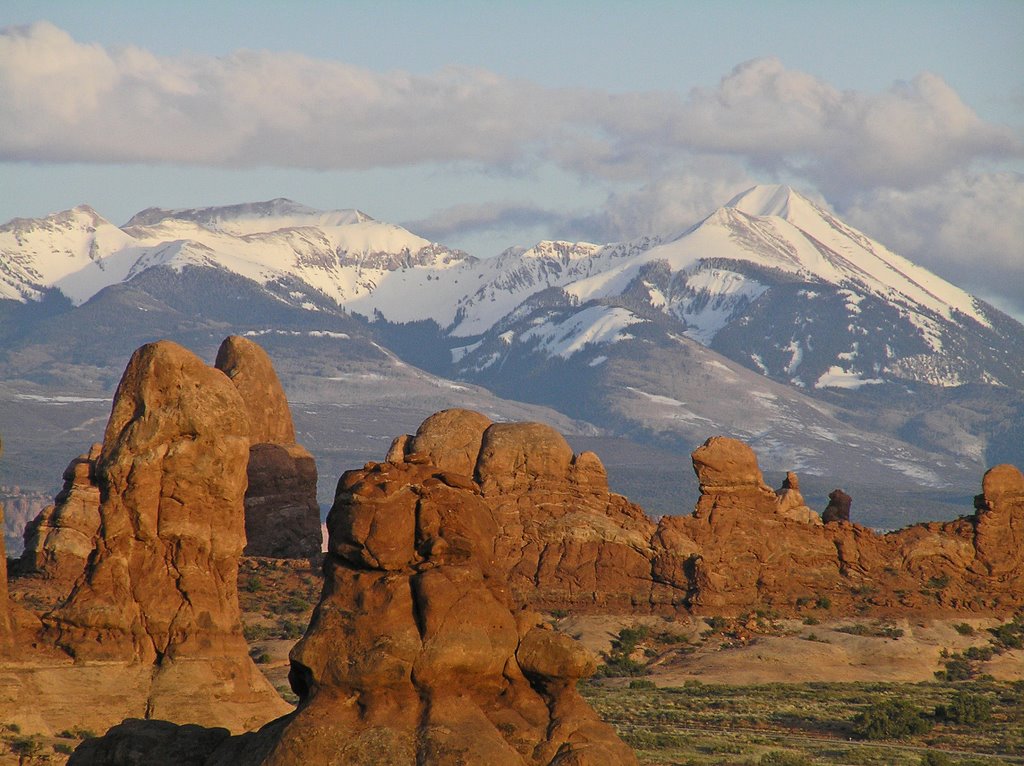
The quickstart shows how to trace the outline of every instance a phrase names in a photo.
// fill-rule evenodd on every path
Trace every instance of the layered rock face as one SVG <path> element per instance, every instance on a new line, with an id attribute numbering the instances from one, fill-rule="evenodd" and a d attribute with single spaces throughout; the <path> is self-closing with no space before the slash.
<path id="1" fill-rule="evenodd" d="M 673 581 L 689 588 L 688 608 L 707 614 L 738 614 L 764 605 L 790 612 L 815 601 L 829 603 L 836 612 L 951 614 L 962 611 L 1006 613 L 1024 604 L 1024 550 L 1021 545 L 1024 522 L 1024 480 L 1013 466 L 999 466 L 986 473 L 976 515 L 945 523 L 926 523 L 883 535 L 849 521 L 849 497 L 840 491 L 833 492 L 824 527 L 811 510 L 794 512 L 794 476 L 775 494 L 765 485 L 753 451 L 740 441 L 715 436 L 692 454 L 702 493 L 693 516 L 663 517 L 654 541 L 679 557 L 688 556 L 682 572 L 667 572 Z"/>
<path id="2" fill-rule="evenodd" d="M 47 578 L 63 582 L 69 587 L 84 571 L 88 558 L 94 547 L 100 523 L 100 490 L 96 477 L 96 464 L 103 445 L 96 443 L 87 452 L 72 460 L 63 474 L 64 484 L 53 505 L 48 506 L 26 526 L 24 534 L 25 546 L 19 562 L 21 571 L 38 573 Z"/>
<path id="3" fill-rule="evenodd" d="M 89 465 L 101 490 L 98 510 L 99 524 L 87 562 L 65 602 L 43 618 L 45 638 L 75 658 L 77 664 L 95 662 L 120 663 L 132 678 L 124 694 L 143 693 L 146 716 L 181 721 L 203 720 L 241 729 L 288 709 L 250 661 L 241 628 L 237 591 L 238 561 L 244 545 L 244 497 L 249 446 L 249 421 L 239 393 L 227 378 L 178 345 L 163 341 L 143 346 L 133 356 L 118 387 L 100 455 L 76 465 Z M 150 681 L 139 685 L 135 670 L 142 670 Z"/>
<path id="4" fill-rule="evenodd" d="M 1006 611 L 1024 603 L 1024 562 L 1020 540 L 1024 516 L 1016 469 L 999 466 L 987 475 L 977 515 L 952 522 L 921 524 L 883 536 L 849 521 L 849 497 L 838 491 L 824 520 L 804 503 L 796 474 L 790 472 L 778 491 L 766 485 L 753 450 L 738 440 L 714 436 L 692 454 L 702 494 L 691 516 L 664 516 L 657 525 L 626 499 L 608 492 L 606 476 L 598 458 L 590 453 L 574 455 L 563 437 L 540 424 L 493 424 L 479 413 L 451 409 L 428 418 L 415 435 L 396 438 L 386 460 L 395 465 L 434 466 L 463 482 L 460 497 L 478 496 L 492 511 L 497 524 L 496 555 L 507 575 L 512 599 L 535 608 L 617 613 L 693 611 L 706 614 L 737 614 L 768 606 L 793 614 L 808 604 L 829 603 L 836 614 L 857 612 L 937 614 Z M 385 482 L 381 502 L 402 490 Z"/>
<path id="5" fill-rule="evenodd" d="M 985 478 L 986 493 L 975 516 L 948 523 L 921 524 L 885 536 L 848 521 L 849 497 L 836 491 L 827 523 L 805 504 L 796 474 L 790 472 L 778 491 L 766 485 L 753 450 L 738 440 L 714 436 L 691 455 L 702 493 L 691 516 L 665 516 L 657 524 L 624 498 L 609 492 L 603 466 L 593 453 L 575 454 L 558 433 L 541 424 L 493 423 L 478 413 L 452 409 L 427 418 L 415 434 L 397 438 L 387 453 L 391 465 L 431 466 L 444 471 L 458 498 L 487 504 L 497 521 L 496 559 L 507 573 L 510 593 L 515 602 L 536 608 L 615 613 L 693 611 L 706 614 L 737 614 L 767 606 L 792 614 L 808 603 L 830 603 L 837 614 L 866 609 L 880 613 L 950 614 L 959 611 L 1005 611 L 1024 602 L 1024 590 L 1016 586 L 1024 575 L 1019 542 L 1024 514 L 1013 467 L 998 467 Z M 380 503 L 399 502 L 408 486 L 383 482 Z"/>
<path id="6" fill-rule="evenodd" d="M 401 453 L 402 461 L 377 464 L 343 474 L 329 519 L 324 591 L 305 636 L 293 649 L 290 682 L 301 700 L 296 712 L 244 737 L 227 738 L 205 730 L 192 740 L 207 744 L 191 763 L 279 766 L 320 763 L 417 765 L 482 764 L 590 766 L 636 763 L 635 757 L 577 693 L 576 680 L 595 672 L 595 660 L 576 642 L 545 627 L 537 613 L 516 607 L 506 588 L 508 570 L 498 549 L 507 546 L 497 514 L 471 476 L 433 463 L 466 467 L 468 443 L 497 466 L 507 466 L 525 442 L 506 428 L 488 437 L 491 428 L 474 413 L 443 413 L 402 443 L 424 447 L 422 452 Z M 143 753 L 147 764 L 175 763 L 185 739 L 184 730 L 130 721 L 101 739 L 81 746 L 72 764 L 121 764 L 128 751 Z M 546 460 L 557 453 L 562 471 L 572 464 L 557 440 L 551 440 L 515 481 L 536 481 L 551 472 Z M 452 428 L 461 447 L 431 453 L 433 428 Z M 503 467 L 496 473 L 483 472 L 485 479 L 510 478 Z"/>
<path id="7" fill-rule="evenodd" d="M 654 576 L 659 551 L 650 542 L 656 527 L 640 508 L 608 490 L 607 475 L 598 457 L 590 451 L 575 455 L 565 439 L 551 427 L 536 423 L 491 423 L 484 415 L 464 410 L 448 410 L 427 418 L 414 436 L 399 437 L 388 452 L 391 464 L 433 465 L 462 482 L 461 497 L 479 496 L 492 511 L 497 524 L 496 555 L 506 573 L 511 593 L 516 602 L 539 608 L 621 612 L 659 608 L 673 610 L 684 602 L 686 590 Z"/>
<path id="8" fill-rule="evenodd" d="M 229 378 L 240 394 L 250 421 L 250 449 L 247 474 L 248 482 L 245 498 L 246 555 L 285 558 L 307 558 L 319 554 L 321 547 L 320 512 L 316 496 L 317 470 L 312 454 L 296 443 L 294 426 L 285 393 L 268 355 L 258 344 L 238 336 L 230 336 L 220 345 L 215 366 Z"/>
<path id="9" fill-rule="evenodd" d="M 974 499 L 977 512 L 975 523 L 975 545 L 979 563 L 984 572 L 1002 581 L 1024 583 L 1024 475 L 1014 465 L 1002 464 L 992 468 L 983 476 L 982 493 Z"/>

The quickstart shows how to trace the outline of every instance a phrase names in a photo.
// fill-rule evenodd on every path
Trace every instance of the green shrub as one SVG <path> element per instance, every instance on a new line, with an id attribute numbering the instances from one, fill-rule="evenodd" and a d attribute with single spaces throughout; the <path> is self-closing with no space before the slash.
<path id="1" fill-rule="evenodd" d="M 249 576 L 246 580 L 244 588 L 247 592 L 254 593 L 264 590 L 263 582 L 254 576 Z"/>
<path id="2" fill-rule="evenodd" d="M 935 718 L 962 724 L 976 724 L 991 721 L 992 703 L 990 698 L 985 695 L 973 693 L 968 691 L 958 691 L 952 698 L 948 705 L 937 706 L 935 710 Z"/>
<path id="3" fill-rule="evenodd" d="M 648 637 L 650 631 L 648 627 L 643 625 L 622 628 L 611 643 L 610 651 L 602 653 L 605 663 L 598 670 L 599 675 L 607 677 L 637 676 L 646 674 L 646 667 L 644 663 L 633 660 L 632 655 L 636 650 L 640 641 Z"/>
<path id="4" fill-rule="evenodd" d="M 969 636 L 975 633 L 974 627 L 969 624 L 965 623 L 960 623 L 953 626 L 960 635 Z"/>
<path id="5" fill-rule="evenodd" d="M 305 626 L 300 622 L 286 618 L 280 618 L 277 624 L 279 638 L 289 640 L 301 638 L 305 631 Z"/>
<path id="6" fill-rule="evenodd" d="M 246 641 L 250 642 L 264 640 L 270 636 L 270 630 L 263 625 L 249 624 L 243 624 L 243 635 Z"/>
<path id="7" fill-rule="evenodd" d="M 977 676 L 978 671 L 970 661 L 958 654 L 955 654 L 950 657 L 941 661 L 945 669 L 944 671 L 937 671 L 935 675 L 937 679 L 950 682 L 962 681 L 969 680 Z"/>
<path id="8" fill-rule="evenodd" d="M 830 599 L 826 596 L 819 596 L 815 602 L 815 606 L 817 609 L 828 610 L 832 608 L 832 603 Z"/>
<path id="9" fill-rule="evenodd" d="M 13 754 L 18 755 L 20 761 L 24 759 L 30 759 L 39 754 L 43 748 L 43 743 L 37 736 L 18 736 L 9 741 L 9 746 Z"/>
<path id="10" fill-rule="evenodd" d="M 61 754 L 68 755 L 73 754 L 74 749 L 70 744 L 66 743 L 57 743 L 53 745 L 54 751 Z"/>
<path id="11" fill-rule="evenodd" d="M 1004 624 L 988 629 L 988 631 L 994 637 L 990 640 L 992 644 L 1001 649 L 1017 649 L 1024 648 L 1024 624 L 1021 624 L 1016 618 L 1013 622 Z"/>
<path id="12" fill-rule="evenodd" d="M 259 651 L 255 650 L 249 653 L 255 664 L 266 664 L 272 661 L 271 655 L 265 651 Z"/>
<path id="13" fill-rule="evenodd" d="M 647 691 L 658 688 L 654 681 L 650 681 L 645 678 L 634 678 L 629 684 L 629 689 L 642 689 Z"/>
<path id="14" fill-rule="evenodd" d="M 906 699 L 891 699 L 874 702 L 853 718 L 853 732 L 858 738 L 871 740 L 903 738 L 910 735 L 923 734 L 932 728 L 932 722 L 921 709 Z"/>
<path id="15" fill-rule="evenodd" d="M 935 751 L 929 751 L 923 755 L 920 762 L 921 766 L 953 766 L 953 761 L 946 754 Z"/>

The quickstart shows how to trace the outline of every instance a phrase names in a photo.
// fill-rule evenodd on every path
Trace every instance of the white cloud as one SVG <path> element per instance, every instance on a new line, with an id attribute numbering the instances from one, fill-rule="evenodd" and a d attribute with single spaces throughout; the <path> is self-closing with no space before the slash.
<path id="1" fill-rule="evenodd" d="M 1024 319 L 1024 175 L 1013 173 L 993 173 L 981 174 L 953 173 L 938 183 L 913 190 L 880 189 L 863 194 L 850 206 L 839 211 L 844 219 L 894 250 Z"/>
<path id="2" fill-rule="evenodd" d="M 839 90 L 809 74 L 787 69 L 774 58 L 757 59 L 736 67 L 714 88 L 697 88 L 685 96 L 672 93 L 611 93 L 585 88 L 553 89 L 475 69 L 452 68 L 426 75 L 399 72 L 379 73 L 337 61 L 264 51 L 239 51 L 223 58 L 194 55 L 161 57 L 137 48 L 108 49 L 78 42 L 49 22 L 0 30 L 0 160 L 169 163 L 232 167 L 276 166 L 327 169 L 361 169 L 435 162 L 476 164 L 500 170 L 528 169 L 548 162 L 581 176 L 633 182 L 650 180 L 697 154 L 732 155 L 754 170 L 789 173 L 815 182 L 830 199 L 848 198 L 852 191 L 884 186 L 906 188 L 933 181 L 980 158 L 1020 156 L 1021 140 L 1005 128 L 982 121 L 939 76 L 925 73 L 878 94 Z"/>
<path id="3" fill-rule="evenodd" d="M 714 157 L 693 157 L 679 169 L 635 189 L 611 194 L 602 209 L 595 213 L 571 216 L 564 225 L 575 236 L 597 242 L 621 241 L 649 234 L 672 235 L 697 222 L 740 192 L 758 183 L 736 161 Z"/>
<path id="4" fill-rule="evenodd" d="M 981 119 L 943 79 L 927 72 L 877 93 L 841 90 L 811 74 L 786 68 L 777 58 L 762 58 L 740 64 L 712 88 L 695 88 L 685 94 L 661 92 L 614 94 L 587 88 L 550 88 L 476 69 L 452 68 L 429 74 L 376 72 L 341 62 L 266 51 L 239 51 L 221 58 L 201 55 L 160 56 L 138 48 L 108 48 L 79 42 L 49 22 L 0 30 L 0 161 L 175 164 L 214 167 L 343 169 L 398 168 L 425 163 L 527 176 L 553 166 L 595 188 L 614 189 L 601 210 L 547 209 L 532 201 L 462 205 L 413 225 L 437 240 L 463 233 L 546 227 L 554 237 L 608 241 L 681 229 L 756 181 L 782 180 L 817 189 L 852 223 L 888 245 L 953 280 L 1024 313 L 1024 196 L 1020 174 L 977 174 L 981 161 L 994 168 L 1024 156 L 1021 134 Z"/>

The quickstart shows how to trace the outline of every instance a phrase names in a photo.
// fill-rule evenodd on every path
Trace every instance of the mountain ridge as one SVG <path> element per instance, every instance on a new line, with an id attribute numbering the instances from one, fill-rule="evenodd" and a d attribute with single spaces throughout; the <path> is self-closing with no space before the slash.
<path id="1" fill-rule="evenodd" d="M 309 391 L 329 390 L 314 380 L 371 372 L 380 376 L 379 407 L 386 406 L 388 380 L 399 385 L 398 364 L 415 365 L 453 388 L 469 383 L 593 424 L 607 437 L 622 436 L 684 452 L 714 433 L 728 433 L 755 443 L 770 470 L 797 468 L 823 481 L 843 481 L 840 466 L 852 464 L 865 487 L 876 476 L 892 489 L 917 476 L 926 486 L 936 469 L 953 486 L 991 462 L 1022 462 L 1011 422 L 1023 415 L 1024 353 L 1024 326 L 887 250 L 787 186 L 756 187 L 675 235 L 607 244 L 547 240 L 482 260 L 352 210 L 319 211 L 282 198 L 233 206 L 182 210 L 146 209 L 120 229 L 85 206 L 35 222 L 17 219 L 0 232 L 0 358 L 8 383 L 35 395 L 70 394 L 75 381 L 94 381 L 88 391 L 104 390 L 112 375 L 103 348 L 125 349 L 159 336 L 202 348 L 213 335 L 279 332 L 285 383 Z"/>

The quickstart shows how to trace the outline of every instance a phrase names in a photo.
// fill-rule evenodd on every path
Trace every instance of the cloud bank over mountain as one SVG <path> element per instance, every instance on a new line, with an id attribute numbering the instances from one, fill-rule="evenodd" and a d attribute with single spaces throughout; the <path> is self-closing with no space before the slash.
<path id="1" fill-rule="evenodd" d="M 607 240 L 684 228 L 717 203 L 756 180 L 785 180 L 811 187 L 858 225 L 946 275 L 978 278 L 977 264 L 997 265 L 1017 287 L 1024 279 L 1018 209 L 1024 204 L 1024 177 L 1015 172 L 987 173 L 985 167 L 1019 163 L 1024 154 L 1021 132 L 983 120 L 940 75 L 924 71 L 877 92 L 844 90 L 769 56 L 740 63 L 714 86 L 675 92 L 609 92 L 601 89 L 551 87 L 474 68 L 450 67 L 427 74 L 373 71 L 344 61 L 311 58 L 297 53 L 240 50 L 223 57 L 195 54 L 164 56 L 136 47 L 106 47 L 80 42 L 54 24 L 40 22 L 0 30 L 0 161 L 43 163 L 138 163 L 233 168 L 266 167 L 359 170 L 441 164 L 489 174 L 530 174 L 546 166 L 609 190 L 603 209 L 551 209 L 525 201 L 458 205 L 420 223 L 420 231 L 438 239 L 476 230 L 543 225 L 552 235 Z M 1005 276 L 968 286 L 1010 303 L 1022 293 L 1007 290 Z"/>

